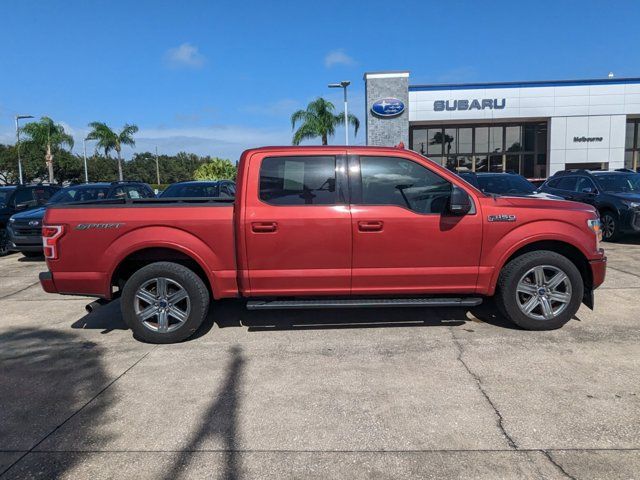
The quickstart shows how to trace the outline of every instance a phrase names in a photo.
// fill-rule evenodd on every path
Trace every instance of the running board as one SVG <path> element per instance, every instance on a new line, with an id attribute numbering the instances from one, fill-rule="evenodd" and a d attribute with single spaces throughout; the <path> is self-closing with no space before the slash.
<path id="1" fill-rule="evenodd" d="M 471 307 L 476 306 L 482 303 L 482 298 L 475 297 L 453 298 L 442 297 L 444 298 L 406 298 L 384 299 L 344 299 L 322 300 L 315 299 L 311 300 L 297 300 L 249 301 L 246 306 L 248 310 L 296 309 L 319 309 L 342 308 L 400 307 Z"/>

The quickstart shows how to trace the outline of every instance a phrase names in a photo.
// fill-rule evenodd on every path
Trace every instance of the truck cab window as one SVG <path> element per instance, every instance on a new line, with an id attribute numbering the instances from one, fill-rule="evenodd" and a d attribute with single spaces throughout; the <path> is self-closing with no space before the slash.
<path id="1" fill-rule="evenodd" d="M 337 203 L 336 187 L 335 156 L 309 156 L 307 157 L 268 157 L 263 159 L 260 169 L 259 195 L 261 200 L 272 205 L 331 205 Z"/>
<path id="2" fill-rule="evenodd" d="M 369 205 L 394 205 L 407 208 L 420 214 L 440 214 L 445 210 L 450 197 L 452 186 L 448 181 L 421 165 L 415 162 L 400 158 L 390 157 L 370 157 L 362 156 L 360 162 L 362 185 L 362 204 Z"/>

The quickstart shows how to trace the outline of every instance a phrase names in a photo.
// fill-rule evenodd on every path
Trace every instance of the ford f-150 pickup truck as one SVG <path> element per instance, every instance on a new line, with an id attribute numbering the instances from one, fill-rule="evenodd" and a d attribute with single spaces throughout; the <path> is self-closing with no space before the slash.
<path id="1" fill-rule="evenodd" d="M 410 150 L 380 147 L 267 147 L 245 151 L 239 163 L 236 198 L 180 198 L 104 200 L 72 205 L 55 205 L 48 209 L 43 224 L 43 243 L 48 269 L 39 276 L 45 292 L 94 296 L 109 300 L 119 296 L 124 319 L 139 340 L 161 343 L 179 342 L 193 334 L 205 318 L 211 301 L 226 298 L 245 298 L 249 309 L 278 309 L 428 306 L 472 307 L 495 295 L 497 306 L 506 317 L 525 329 L 540 330 L 559 328 L 573 317 L 582 302 L 593 309 L 593 290 L 605 280 L 606 259 L 600 245 L 600 224 L 597 212 L 589 205 L 561 200 L 486 195 L 441 166 Z"/>

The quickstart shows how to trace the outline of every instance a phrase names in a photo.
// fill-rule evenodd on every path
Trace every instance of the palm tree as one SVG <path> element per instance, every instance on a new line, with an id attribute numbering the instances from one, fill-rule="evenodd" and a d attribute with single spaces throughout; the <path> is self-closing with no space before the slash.
<path id="1" fill-rule="evenodd" d="M 291 117 L 292 130 L 296 128 L 296 124 L 300 123 L 300 127 L 295 132 L 292 141 L 293 145 L 299 145 L 302 140 L 321 137 L 322 145 L 328 145 L 328 137 L 334 135 L 336 126 L 344 124 L 344 114 L 334 115 L 335 106 L 330 102 L 320 97 L 309 103 L 306 110 L 299 110 L 293 113 Z M 360 125 L 358 118 L 352 114 L 348 114 L 348 121 L 355 129 L 356 136 Z"/>
<path id="2" fill-rule="evenodd" d="M 109 157 L 109 152 L 115 150 L 117 154 L 118 164 L 118 172 L 119 180 L 123 181 L 123 175 L 121 151 L 122 145 L 135 146 L 135 141 L 132 136 L 139 130 L 136 125 L 125 124 L 119 134 L 115 132 L 103 122 L 93 122 L 88 125 L 93 129 L 87 136 L 87 140 L 97 140 L 96 149 L 103 149 L 106 157 Z"/>
<path id="3" fill-rule="evenodd" d="M 53 151 L 62 148 L 65 144 L 72 150 L 74 143 L 73 137 L 65 132 L 64 127 L 60 124 L 56 124 L 51 118 L 44 116 L 37 122 L 30 122 L 20 129 L 27 137 L 29 141 L 45 149 L 46 150 L 45 159 L 48 168 L 49 182 L 54 183 L 53 162 Z"/>

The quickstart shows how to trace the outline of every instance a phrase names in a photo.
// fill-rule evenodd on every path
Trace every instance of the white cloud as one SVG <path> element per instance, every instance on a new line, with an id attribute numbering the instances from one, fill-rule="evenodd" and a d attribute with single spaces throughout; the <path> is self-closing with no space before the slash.
<path id="1" fill-rule="evenodd" d="M 197 47 L 188 43 L 183 43 L 177 47 L 168 49 L 165 54 L 165 61 L 168 66 L 172 68 L 201 68 L 207 60 L 199 51 Z"/>
<path id="2" fill-rule="evenodd" d="M 350 56 L 342 49 L 338 49 L 330 52 L 326 55 L 324 61 L 325 67 L 330 68 L 338 65 L 351 66 L 356 64 L 355 60 Z"/>

